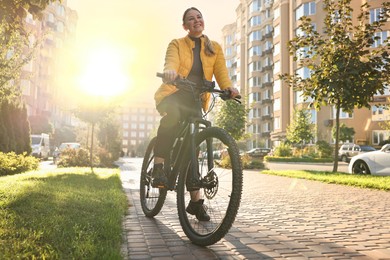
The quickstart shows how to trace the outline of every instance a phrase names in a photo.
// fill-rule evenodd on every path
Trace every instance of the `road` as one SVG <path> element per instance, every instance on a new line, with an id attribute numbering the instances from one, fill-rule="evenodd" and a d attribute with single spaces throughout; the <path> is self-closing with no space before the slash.
<path id="1" fill-rule="evenodd" d="M 390 259 L 390 193 L 386 192 L 284 177 L 261 174 L 258 170 L 244 171 L 244 186 L 241 204 L 235 223 L 228 234 L 220 242 L 208 247 L 200 247 L 191 243 L 182 231 L 177 214 L 175 192 L 169 192 L 162 211 L 153 219 L 144 217 L 139 200 L 139 176 L 142 158 L 127 158 L 121 161 L 121 175 L 122 183 L 130 204 L 124 224 L 126 242 L 122 248 L 126 259 L 249 259 Z M 293 164 L 298 169 L 319 169 L 319 165 Z M 270 169 L 285 167 L 292 168 L 292 164 L 271 163 Z M 332 165 L 325 165 L 325 170 Z"/>

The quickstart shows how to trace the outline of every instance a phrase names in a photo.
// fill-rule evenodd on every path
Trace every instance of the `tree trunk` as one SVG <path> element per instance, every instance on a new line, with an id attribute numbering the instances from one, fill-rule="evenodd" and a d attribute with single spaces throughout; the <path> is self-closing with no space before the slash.
<path id="1" fill-rule="evenodd" d="M 338 168 L 338 158 L 339 140 L 339 134 L 340 124 L 339 120 L 340 112 L 340 105 L 339 100 L 336 105 L 336 138 L 335 142 L 334 157 L 334 161 L 333 172 L 337 172 Z"/>
<path id="2" fill-rule="evenodd" d="M 93 148 L 94 132 L 94 128 L 95 124 L 94 121 L 91 125 L 91 139 L 90 154 L 90 165 L 92 173 L 93 173 Z"/>

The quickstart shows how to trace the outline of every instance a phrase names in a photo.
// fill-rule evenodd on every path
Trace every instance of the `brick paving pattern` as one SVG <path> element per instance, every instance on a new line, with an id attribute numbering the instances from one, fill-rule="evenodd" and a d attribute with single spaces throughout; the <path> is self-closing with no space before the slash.
<path id="1" fill-rule="evenodd" d="M 305 180 L 259 174 L 259 171 L 244 171 L 244 188 L 241 206 L 235 222 L 229 233 L 220 242 L 208 247 L 200 247 L 191 243 L 182 231 L 177 214 L 175 192 L 169 192 L 162 211 L 153 219 L 144 217 L 139 200 L 139 165 L 132 160 L 122 163 L 121 172 L 122 183 L 130 204 L 128 213 L 124 221 L 124 239 L 123 252 L 125 259 L 246 259 L 390 259 L 390 192 L 364 189 Z"/>

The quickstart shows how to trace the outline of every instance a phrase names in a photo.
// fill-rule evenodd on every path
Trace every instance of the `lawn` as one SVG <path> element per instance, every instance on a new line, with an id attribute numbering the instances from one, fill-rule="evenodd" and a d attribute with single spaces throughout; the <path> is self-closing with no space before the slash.
<path id="1" fill-rule="evenodd" d="M 361 175 L 356 175 L 344 173 L 338 173 L 318 171 L 298 170 L 264 170 L 260 172 L 264 174 L 283 176 L 286 177 L 306 179 L 336 184 L 352 186 L 389 191 L 390 189 L 390 176 L 383 176 Z"/>
<path id="2" fill-rule="evenodd" d="M 0 177 L 0 259 L 121 259 L 120 248 L 122 241 L 122 220 L 127 208 L 127 200 L 122 188 L 118 169 L 94 169 L 93 174 L 89 168 L 64 168 L 47 171 L 35 171 L 16 175 Z"/>

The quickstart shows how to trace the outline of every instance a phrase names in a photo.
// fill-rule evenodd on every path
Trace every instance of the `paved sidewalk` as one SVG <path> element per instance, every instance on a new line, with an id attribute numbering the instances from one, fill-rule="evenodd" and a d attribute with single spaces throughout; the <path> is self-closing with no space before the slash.
<path id="1" fill-rule="evenodd" d="M 127 259 L 244 259 L 390 259 L 390 193 L 371 190 L 275 176 L 262 175 L 255 171 L 244 171 L 244 190 L 241 206 L 235 222 L 229 233 L 220 242 L 208 247 L 200 247 L 192 244 L 187 238 L 182 230 L 178 219 L 174 192 L 169 192 L 166 202 L 161 212 L 153 219 L 146 218 L 143 214 L 139 200 L 139 170 L 134 158 L 121 165 L 121 177 L 130 205 L 128 214 L 124 220 L 125 240 L 123 252 Z"/>

